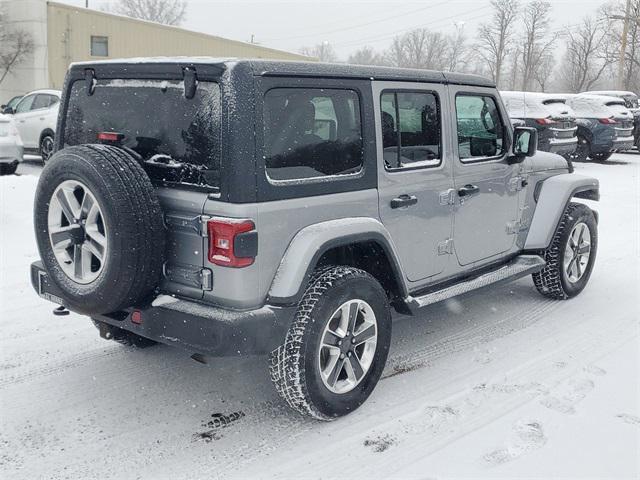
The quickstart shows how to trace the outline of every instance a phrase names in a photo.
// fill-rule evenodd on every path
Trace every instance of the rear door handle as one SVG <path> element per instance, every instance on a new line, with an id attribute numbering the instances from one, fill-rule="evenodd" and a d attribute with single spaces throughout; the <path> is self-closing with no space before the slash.
<path id="1" fill-rule="evenodd" d="M 459 189 L 457 194 L 461 197 L 469 196 L 477 193 L 481 190 L 478 186 L 470 184 L 467 184 Z"/>
<path id="2" fill-rule="evenodd" d="M 403 194 L 391 200 L 390 205 L 392 209 L 394 209 L 408 206 L 415 205 L 418 201 L 417 197 L 412 195 Z"/>

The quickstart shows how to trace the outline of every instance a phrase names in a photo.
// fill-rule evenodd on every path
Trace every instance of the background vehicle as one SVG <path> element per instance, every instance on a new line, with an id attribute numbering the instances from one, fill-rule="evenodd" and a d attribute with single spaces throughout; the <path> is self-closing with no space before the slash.
<path id="1" fill-rule="evenodd" d="M 21 94 L 20 96 L 16 96 L 12 98 L 5 104 L 0 106 L 0 113 L 5 114 L 13 114 L 14 110 L 14 109 L 17 104 L 23 97 Z"/>
<path id="2" fill-rule="evenodd" d="M 0 114 L 0 174 L 14 174 L 18 165 L 23 159 L 23 145 L 18 131 L 15 126 L 13 119 L 9 116 Z"/>
<path id="3" fill-rule="evenodd" d="M 24 145 L 25 152 L 39 154 L 45 163 L 50 156 L 53 150 L 55 133 L 61 92 L 56 90 L 38 90 L 25 95 L 15 106 L 13 116 Z"/>
<path id="4" fill-rule="evenodd" d="M 494 83 L 477 76 L 442 72 L 306 63 L 202 59 L 74 63 L 68 74 L 55 153 L 41 173 L 35 199 L 35 230 L 41 261 L 32 264 L 31 281 L 39 295 L 92 318 L 103 337 L 140 345 L 162 342 L 182 347 L 196 354 L 213 356 L 270 353 L 270 375 L 278 393 L 295 411 L 327 421 L 355 410 L 370 396 L 384 368 L 391 338 L 391 309 L 410 315 L 431 304 L 486 285 L 531 274 L 541 295 L 563 300 L 578 295 L 588 283 L 597 250 L 597 217 L 586 205 L 572 203 L 572 197 L 598 199 L 598 180 L 568 173 L 567 163 L 557 155 L 536 151 L 536 129 L 512 127 Z"/>
<path id="5" fill-rule="evenodd" d="M 611 91 L 596 91 L 584 92 L 584 94 L 595 95 L 602 95 L 621 98 L 625 101 L 625 107 L 632 112 L 634 119 L 634 134 L 635 144 L 638 149 L 640 149 L 640 102 L 637 95 L 635 93 L 627 91 L 618 91 L 615 90 Z"/>
<path id="6" fill-rule="evenodd" d="M 633 128 L 633 117 L 630 111 L 626 108 L 624 99 L 598 95 L 587 95 L 579 94 L 567 96 L 567 104 L 572 107 L 577 117 L 576 121 L 578 125 L 578 145 L 575 155 L 576 159 L 583 160 L 590 158 L 597 161 L 606 161 L 614 151 L 623 151 L 631 149 L 634 145 Z"/>
<path id="7" fill-rule="evenodd" d="M 567 104 L 565 96 L 557 96 L 552 94 L 515 91 L 501 91 L 500 93 L 511 119 L 522 120 L 526 126 L 535 128 L 538 132 L 538 149 L 566 156 L 575 152 L 577 145 L 577 126 L 575 120 L 575 114 Z"/>

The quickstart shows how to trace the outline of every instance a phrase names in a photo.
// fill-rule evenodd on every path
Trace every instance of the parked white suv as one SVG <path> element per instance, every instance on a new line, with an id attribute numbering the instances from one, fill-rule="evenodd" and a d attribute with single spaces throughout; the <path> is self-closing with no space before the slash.
<path id="1" fill-rule="evenodd" d="M 29 93 L 23 97 L 13 110 L 13 119 L 23 141 L 25 153 L 34 153 L 39 154 L 44 162 L 48 160 L 53 150 L 56 125 L 61 93 L 57 90 L 38 90 Z"/>
<path id="2" fill-rule="evenodd" d="M 23 159 L 23 145 L 13 119 L 9 116 L 0 114 L 0 175 L 10 175 L 15 173 L 18 165 Z"/>

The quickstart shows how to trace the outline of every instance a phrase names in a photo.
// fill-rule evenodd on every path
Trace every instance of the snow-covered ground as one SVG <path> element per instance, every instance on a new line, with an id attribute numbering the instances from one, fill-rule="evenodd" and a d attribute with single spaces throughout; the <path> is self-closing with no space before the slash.
<path id="1" fill-rule="evenodd" d="M 539 296 L 529 277 L 505 286 L 491 287 L 427 309 L 419 318 L 397 320 L 388 368 L 369 401 L 356 413 L 330 424 L 305 420 L 281 405 L 268 379 L 265 358 L 217 359 L 205 366 L 192 361 L 185 352 L 164 346 L 136 351 L 102 340 L 88 320 L 80 316 L 54 317 L 51 304 L 38 298 L 29 285 L 28 264 L 38 256 L 32 231 L 32 200 L 39 168 L 22 165 L 24 176 L 0 177 L 0 479 L 73 479 L 330 478 L 438 478 L 591 478 L 614 479 L 640 478 L 640 227 L 640 155 L 617 155 L 605 164 L 577 164 L 577 171 L 599 177 L 603 199 L 595 205 L 600 213 L 600 243 L 595 271 L 586 290 L 574 300 L 559 303 Z"/>

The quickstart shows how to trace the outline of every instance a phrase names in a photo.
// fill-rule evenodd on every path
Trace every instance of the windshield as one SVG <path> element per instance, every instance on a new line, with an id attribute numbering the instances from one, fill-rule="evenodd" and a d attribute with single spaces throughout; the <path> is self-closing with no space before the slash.
<path id="1" fill-rule="evenodd" d="M 215 187 L 219 187 L 220 153 L 220 90 L 218 84 L 210 82 L 199 82 L 194 98 L 186 99 L 184 93 L 184 83 L 180 81 L 142 80 L 97 80 L 93 95 L 88 95 L 86 81 L 76 81 L 71 88 L 65 126 L 64 145 L 72 145 L 98 143 L 98 134 L 104 132 L 116 132 L 124 135 L 122 145 L 136 151 L 150 167 L 178 169 L 183 172 L 176 181 L 201 184 Z"/>

